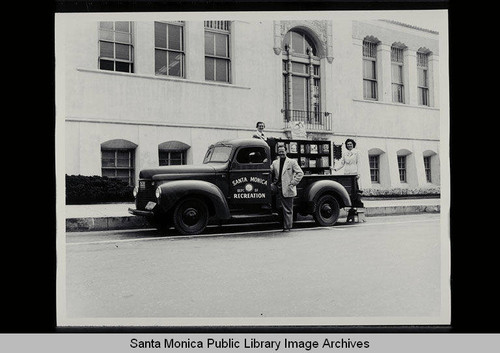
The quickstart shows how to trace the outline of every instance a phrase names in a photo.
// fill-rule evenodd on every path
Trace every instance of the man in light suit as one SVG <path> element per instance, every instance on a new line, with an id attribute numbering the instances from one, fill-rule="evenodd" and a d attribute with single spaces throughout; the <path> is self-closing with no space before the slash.
<path id="1" fill-rule="evenodd" d="M 291 159 L 286 156 L 286 150 L 284 146 L 278 146 L 278 158 L 271 164 L 271 170 L 273 178 L 273 183 L 277 188 L 278 195 L 282 206 L 283 218 L 283 232 L 291 230 L 293 223 L 293 199 L 297 194 L 296 186 L 301 180 L 304 174 L 297 161 Z"/>

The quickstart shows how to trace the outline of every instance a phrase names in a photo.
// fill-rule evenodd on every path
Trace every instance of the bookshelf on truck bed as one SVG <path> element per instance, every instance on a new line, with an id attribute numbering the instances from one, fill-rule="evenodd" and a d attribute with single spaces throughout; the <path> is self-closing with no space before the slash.
<path id="1" fill-rule="evenodd" d="M 331 141 L 323 140 L 287 140 L 275 139 L 275 144 L 271 148 L 273 154 L 273 158 L 275 158 L 277 154 L 277 150 L 278 146 L 283 145 L 286 147 L 288 157 L 297 161 L 306 175 L 310 175 L 314 174 L 321 175 L 327 175 L 331 174 L 332 158 L 332 145 Z"/>

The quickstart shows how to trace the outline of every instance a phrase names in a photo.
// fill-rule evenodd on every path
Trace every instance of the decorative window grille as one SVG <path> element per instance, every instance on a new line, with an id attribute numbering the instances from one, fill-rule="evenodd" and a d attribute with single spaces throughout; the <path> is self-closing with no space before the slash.
<path id="1" fill-rule="evenodd" d="M 406 156 L 399 156 L 397 157 L 398 161 L 398 165 L 400 182 L 405 183 L 407 182 L 407 177 L 406 160 Z"/>
<path id="2" fill-rule="evenodd" d="M 231 83 L 231 69 L 230 46 L 230 21 L 205 21 L 205 80 L 212 81 L 224 82 Z"/>
<path id="3" fill-rule="evenodd" d="M 133 73 L 133 56 L 132 33 L 132 22 L 121 21 L 113 22 L 106 21 L 108 22 L 99 22 L 99 39 L 98 43 L 99 47 L 99 56 L 98 61 L 99 65 L 99 69 L 112 71 Z"/>
<path id="4" fill-rule="evenodd" d="M 404 95 L 403 72 L 403 48 L 391 47 L 391 57 L 392 79 L 392 98 L 393 102 L 400 103 L 405 103 Z"/>
<path id="5" fill-rule="evenodd" d="M 230 21 L 204 21 L 205 28 L 208 29 L 220 30 L 222 31 L 229 32 L 230 30 Z"/>
<path id="6" fill-rule="evenodd" d="M 184 35 L 184 26 L 183 22 L 175 22 L 171 23 L 155 22 L 154 26 L 155 46 L 155 73 L 158 75 L 163 75 L 181 77 L 185 77 L 185 58 Z"/>
<path id="7" fill-rule="evenodd" d="M 134 185 L 134 156 L 135 154 L 133 149 L 116 149 L 112 150 L 104 149 L 101 152 L 102 175 L 110 178 L 114 178 L 122 180 L 128 183 L 128 185 Z"/>
<path id="8" fill-rule="evenodd" d="M 428 54 L 421 52 L 417 52 L 417 64 L 418 86 L 418 105 L 429 106 L 429 96 L 428 73 Z"/>
<path id="9" fill-rule="evenodd" d="M 370 155 L 369 157 L 370 175 L 372 184 L 373 183 L 380 183 L 380 156 L 378 155 Z"/>
<path id="10" fill-rule="evenodd" d="M 367 41 L 363 41 L 363 95 L 364 99 L 377 100 L 377 75 L 376 70 L 377 48 L 377 44 L 373 42 Z"/>

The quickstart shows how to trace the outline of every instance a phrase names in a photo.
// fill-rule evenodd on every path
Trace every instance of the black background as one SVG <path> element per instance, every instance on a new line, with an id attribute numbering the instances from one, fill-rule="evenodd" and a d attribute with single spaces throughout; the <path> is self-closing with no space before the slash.
<path id="1" fill-rule="evenodd" d="M 8 66 L 14 69 L 14 78 L 7 86 L 9 97 L 6 101 L 4 137 L 5 164 L 4 169 L 4 198 L 2 253 L 2 302 L 5 309 L 2 318 L 2 333 L 106 332 L 216 333 L 271 333 L 275 332 L 302 333 L 498 333 L 498 273 L 499 265 L 496 235 L 494 169 L 495 159 L 488 160 L 485 168 L 481 168 L 479 143 L 492 140 L 486 136 L 488 128 L 477 123 L 477 118 L 498 114 L 478 114 L 476 97 L 471 91 L 468 79 L 471 74 L 463 74 L 470 56 L 464 55 L 471 46 L 469 38 L 477 24 L 472 24 L 471 20 L 476 17 L 474 7 L 459 9 L 458 2 L 440 1 L 417 2 L 413 1 L 278 1 L 271 2 L 245 1 L 56 1 L 37 8 L 30 5 L 21 12 L 6 12 L 7 16 L 17 16 L 16 24 L 25 28 L 30 35 L 16 33 L 6 34 L 19 48 Z M 87 329 L 81 328 L 61 329 L 56 327 L 56 271 L 55 152 L 55 92 L 54 13 L 77 12 L 231 11 L 354 10 L 392 10 L 445 9 L 449 11 L 450 81 L 451 249 L 452 322 L 450 326 L 301 327 L 173 328 L 123 328 Z M 471 105 L 477 108 L 471 112 L 467 107 Z M 12 122 L 21 125 L 10 128 Z"/>

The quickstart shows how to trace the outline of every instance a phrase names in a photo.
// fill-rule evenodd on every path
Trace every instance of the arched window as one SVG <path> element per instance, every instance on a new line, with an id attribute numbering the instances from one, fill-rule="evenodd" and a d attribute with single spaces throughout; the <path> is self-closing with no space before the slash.
<path id="1" fill-rule="evenodd" d="M 184 165 L 187 163 L 186 158 L 186 153 L 190 146 L 182 142 L 178 141 L 169 141 L 162 143 L 158 146 L 159 158 L 159 166 L 178 165 Z"/>
<path id="2" fill-rule="evenodd" d="M 424 48 L 420 48 L 417 52 L 417 59 L 418 89 L 418 105 L 429 106 L 429 71 L 428 60 L 430 51 Z"/>
<path id="3" fill-rule="evenodd" d="M 363 95 L 364 99 L 376 100 L 378 99 L 377 90 L 378 92 L 377 75 L 377 48 L 378 40 L 371 37 L 367 37 L 363 42 Z"/>
<path id="4" fill-rule="evenodd" d="M 427 150 L 423 152 L 424 171 L 426 178 L 426 182 L 435 184 L 439 184 L 439 161 L 438 154 L 431 150 Z"/>
<path id="5" fill-rule="evenodd" d="M 294 29 L 289 31 L 285 36 L 283 42 L 283 83 L 284 101 L 283 103 L 286 120 L 314 122 L 321 122 L 320 79 L 320 60 L 317 54 L 317 48 L 313 39 L 309 34 L 302 30 L 298 29 Z"/>
<path id="6" fill-rule="evenodd" d="M 129 141 L 120 139 L 116 139 L 105 142 L 101 144 L 101 164 L 102 176 L 107 176 L 105 177 L 120 179 L 128 183 L 128 185 L 134 185 L 135 167 L 135 150 L 137 145 Z"/>
<path id="7" fill-rule="evenodd" d="M 391 57 L 392 91 L 392 101 L 396 103 L 405 103 L 404 86 L 404 54 L 405 46 L 399 43 L 394 43 L 391 47 Z"/>
<path id="8" fill-rule="evenodd" d="M 406 149 L 402 149 L 397 151 L 397 157 L 399 177 L 400 182 L 406 184 L 410 183 L 409 177 L 414 177 L 413 173 L 415 172 L 414 163 L 414 159 L 411 151 Z"/>
<path id="9" fill-rule="evenodd" d="M 369 164 L 371 183 L 374 184 L 381 184 L 381 156 L 384 155 L 384 151 L 378 148 L 373 148 L 368 151 L 369 159 Z"/>

